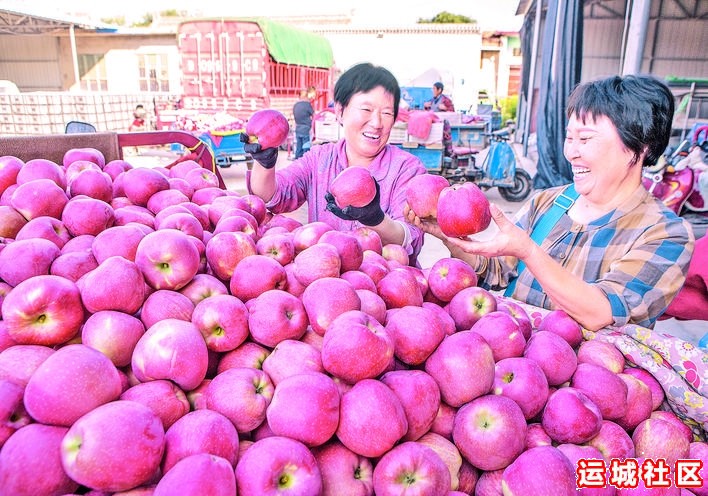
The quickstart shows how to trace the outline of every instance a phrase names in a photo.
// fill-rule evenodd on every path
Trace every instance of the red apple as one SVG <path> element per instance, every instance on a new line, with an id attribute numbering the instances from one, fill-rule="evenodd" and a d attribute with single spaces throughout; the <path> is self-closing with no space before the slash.
<path id="1" fill-rule="evenodd" d="M 120 399 L 134 401 L 143 404 L 152 410 L 160 419 L 165 430 L 190 411 L 190 404 L 183 390 L 179 388 L 176 384 L 168 380 L 159 379 L 137 384 L 130 387 L 121 394 Z"/>
<path id="2" fill-rule="evenodd" d="M 572 387 L 563 387 L 553 392 L 549 397 L 542 414 L 542 425 L 544 429 L 553 440 L 558 443 L 570 443 L 581 444 L 587 442 L 599 433 L 602 425 L 602 415 L 600 410 L 585 393 Z"/>
<path id="3" fill-rule="evenodd" d="M 22 214 L 9 205 L 0 205 L 0 237 L 14 239 L 21 230 L 28 222 Z"/>
<path id="4" fill-rule="evenodd" d="M 113 492 L 124 491 L 148 482 L 157 474 L 164 450 L 164 430 L 158 416 L 146 406 L 133 401 L 118 400 L 100 406 L 89 412 L 74 423 L 64 437 L 61 444 L 61 454 L 63 467 L 71 478 L 80 484 L 98 491 Z"/>
<path id="5" fill-rule="evenodd" d="M 0 451 L 0 484 L 3 494 L 18 496 L 23 496 L 73 493 L 79 488 L 79 484 L 68 476 L 63 467 L 60 450 L 61 442 L 68 430 L 68 428 L 34 423 L 21 428 L 11 436 Z"/>
<path id="6" fill-rule="evenodd" d="M 373 473 L 374 491 L 377 496 L 391 496 L 404 494 L 435 495 L 449 494 L 451 479 L 447 466 L 436 452 L 423 444 L 412 442 L 404 442 L 383 455 L 376 465 Z"/>
<path id="7" fill-rule="evenodd" d="M 356 454 L 342 444 L 335 439 L 321 446 L 313 448 L 312 452 L 316 459 L 322 476 L 322 495 L 373 496 L 373 466 L 369 458 Z"/>
<path id="8" fill-rule="evenodd" d="M 234 425 L 224 416 L 216 411 L 205 409 L 201 409 L 187 413 L 173 423 L 165 432 L 165 450 L 161 467 L 163 473 L 167 473 L 180 460 L 194 454 L 206 453 L 224 458 L 230 465 L 235 466 L 238 456 L 239 437 Z"/>
<path id="9" fill-rule="evenodd" d="M 216 276 L 223 281 L 228 281 L 233 274 L 235 267 L 244 259 L 257 253 L 256 245 L 252 237 L 243 232 L 221 232 L 213 236 L 206 244 L 206 256 L 208 265 Z"/>
<path id="10" fill-rule="evenodd" d="M 283 290 L 277 289 L 266 290 L 248 303 L 248 327 L 251 339 L 258 343 L 271 348 L 286 339 L 298 339 L 305 333 L 308 323 L 307 314 L 302 301 L 298 298 Z"/>
<path id="11" fill-rule="evenodd" d="M 519 324 L 522 333 L 527 342 L 532 333 L 533 328 L 530 317 L 524 308 L 518 303 L 511 299 L 502 297 L 497 297 L 497 310 L 506 312 L 513 316 Z"/>
<path id="12" fill-rule="evenodd" d="M 230 368 L 248 367 L 249 368 L 262 369 L 262 365 L 270 353 L 269 349 L 259 344 L 247 340 L 235 349 L 228 352 L 224 353 L 220 361 L 216 373 L 220 373 Z"/>
<path id="13" fill-rule="evenodd" d="M 226 352 L 236 348 L 245 341 L 248 336 L 248 312 L 244 303 L 234 296 L 227 294 L 217 294 L 203 299 L 197 303 L 191 315 L 191 320 L 203 336 L 209 350 L 217 352 Z"/>
<path id="14" fill-rule="evenodd" d="M 167 289 L 178 290 L 188 284 L 197 273 L 200 262 L 199 251 L 188 235 L 173 229 L 153 231 L 148 234 L 139 242 L 136 252 L 135 262 L 143 274 L 147 283 L 154 289 Z"/>
<path id="15" fill-rule="evenodd" d="M 177 291 L 169 290 L 156 290 L 147 296 L 140 311 L 140 318 L 146 329 L 147 329 L 159 321 L 170 318 L 186 321 L 191 321 L 194 305 L 189 298 Z"/>
<path id="16" fill-rule="evenodd" d="M 245 302 L 255 298 L 269 290 L 284 290 L 286 283 L 286 276 L 285 269 L 275 260 L 267 256 L 255 254 L 244 258 L 237 264 L 233 271 L 229 284 L 231 293 L 242 301 Z"/>
<path id="17" fill-rule="evenodd" d="M 652 395 L 652 410 L 657 410 L 663 403 L 665 396 L 663 389 L 660 383 L 652 374 L 645 370 L 638 367 L 628 366 L 624 368 L 623 373 L 631 375 L 641 380 L 649 387 Z"/>
<path id="18" fill-rule="evenodd" d="M 54 182 L 63 190 L 66 186 L 66 180 L 63 167 L 50 160 L 41 158 L 36 158 L 27 161 L 19 171 L 17 175 L 17 184 L 21 185 L 33 180 L 42 179 L 48 179 Z"/>
<path id="19" fill-rule="evenodd" d="M 206 377 L 208 362 L 208 353 L 206 345 L 201 334 L 194 324 L 176 319 L 166 319 L 156 323 L 147 330 L 136 344 L 131 361 L 132 370 L 138 380 L 142 382 L 158 379 L 170 379 L 186 391 L 198 386 Z"/>
<path id="20" fill-rule="evenodd" d="M 374 291 L 366 289 L 355 289 L 356 292 L 359 297 L 361 304 L 361 311 L 371 316 L 379 322 L 385 322 L 387 309 L 384 300 Z"/>
<path id="21" fill-rule="evenodd" d="M 672 422 L 657 418 L 649 418 L 639 423 L 632 433 L 632 438 L 635 448 L 636 457 L 659 459 L 658 458 L 664 459 L 669 466 L 673 467 L 677 460 L 688 459 L 690 442 L 686 437 L 683 430 Z"/>
<path id="22" fill-rule="evenodd" d="M 88 161 L 97 165 L 101 169 L 105 168 L 106 163 L 104 154 L 98 149 L 90 147 L 83 147 L 81 148 L 73 148 L 66 151 L 63 157 L 63 166 L 67 167 L 76 161 Z"/>
<path id="23" fill-rule="evenodd" d="M 96 235 L 108 228 L 114 225 L 115 217 L 114 211 L 109 203 L 82 195 L 71 198 L 66 204 L 61 216 L 61 220 L 72 236 L 76 236 L 85 234 Z"/>
<path id="24" fill-rule="evenodd" d="M 340 410 L 340 421 L 336 434 L 343 445 L 359 455 L 369 457 L 379 457 L 387 452 L 406 434 L 408 427 L 405 411 L 399 399 L 391 389 L 380 381 L 373 379 L 363 379 L 358 382 L 348 391 L 342 395 Z"/>
<path id="25" fill-rule="evenodd" d="M 168 190 L 170 186 L 167 177 L 153 168 L 139 167 L 127 170 L 123 174 L 123 187 L 126 197 L 135 205 L 146 207 L 151 196 L 159 191 Z"/>
<path id="26" fill-rule="evenodd" d="M 365 206 L 372 202 L 376 194 L 376 182 L 367 168 L 362 166 L 349 166 L 337 174 L 331 182 L 329 187 L 329 191 L 334 198 L 336 205 L 341 208 L 349 206 L 360 208 Z"/>
<path id="27" fill-rule="evenodd" d="M 266 410 L 272 399 L 274 391 L 274 387 L 270 379 L 264 371 L 253 368 L 239 367 L 225 370 L 217 374 L 209 384 L 204 392 L 207 408 L 219 412 L 231 421 L 239 433 L 250 432 L 259 426 L 266 418 Z"/>
<path id="28" fill-rule="evenodd" d="M 8 380 L 16 384 L 20 385 L 23 389 L 40 364 L 44 362 L 55 350 L 47 346 L 39 345 L 30 345 L 18 344 L 13 341 L 13 345 L 0 352 L 0 380 Z"/>
<path id="29" fill-rule="evenodd" d="M 75 174 L 67 182 L 67 195 L 71 198 L 76 196 L 83 195 L 108 203 L 110 203 L 113 197 L 113 193 L 112 180 L 110 176 L 99 169 L 88 168 Z"/>
<path id="30" fill-rule="evenodd" d="M 484 315 L 472 326 L 470 330 L 479 334 L 485 339 L 492 349 L 495 362 L 499 361 L 506 358 L 517 357 L 521 357 L 525 349 L 526 341 L 522 333 L 519 325 L 515 318 L 507 313 L 499 311 L 494 311 Z"/>
<path id="31" fill-rule="evenodd" d="M 145 331 L 145 327 L 139 319 L 126 313 L 109 310 L 94 312 L 87 318 L 81 330 L 82 343 L 101 352 L 109 358 L 117 368 L 129 365 L 135 346 Z"/>
<path id="32" fill-rule="evenodd" d="M 386 323 L 385 327 L 393 339 L 396 358 L 406 364 L 414 366 L 421 365 L 437 348 L 443 339 L 447 335 L 444 328 L 431 309 L 420 306 L 404 306 L 391 314 Z"/>
<path id="33" fill-rule="evenodd" d="M 401 266 L 408 266 L 409 262 L 409 256 L 406 250 L 401 244 L 390 243 L 383 246 L 381 254 L 391 268 L 395 268 Z"/>
<path id="34" fill-rule="evenodd" d="M 443 189 L 450 186 L 448 180 L 442 176 L 435 174 L 422 174 L 414 177 L 408 182 L 406 192 L 406 201 L 413 212 L 420 218 L 435 218 L 437 215 L 437 207 L 439 195 Z"/>
<path id="35" fill-rule="evenodd" d="M 259 143 L 262 149 L 271 148 L 276 148 L 283 144 L 287 138 L 290 128 L 287 118 L 280 112 L 274 109 L 262 109 L 253 113 L 248 120 L 245 129 L 246 133 L 249 137 L 249 142 L 253 143 L 255 142 Z"/>
<path id="36" fill-rule="evenodd" d="M 440 435 L 452 441 L 452 433 L 455 415 L 458 409 L 449 405 L 443 401 L 441 401 L 436 417 L 431 427 L 431 431 Z"/>
<path id="37" fill-rule="evenodd" d="M 94 269 L 83 276 L 76 282 L 81 292 L 81 300 L 88 311 L 93 313 L 103 310 L 112 310 L 119 311 L 129 314 L 133 314 L 139 310 L 145 300 L 145 282 L 142 272 L 136 263 L 120 256 L 113 256 L 106 259 Z"/>
<path id="38" fill-rule="evenodd" d="M 483 395 L 460 407 L 455 418 L 453 430 L 453 441 L 467 461 L 479 469 L 489 471 L 505 468 L 525 450 L 526 442 L 526 420 L 520 407 L 515 401 L 508 397 L 496 395 Z"/>
<path id="39" fill-rule="evenodd" d="M 179 291 L 186 296 L 196 305 L 205 299 L 211 296 L 222 295 L 228 294 L 228 289 L 224 283 L 216 277 L 210 274 L 198 273 L 189 283 Z"/>
<path id="40" fill-rule="evenodd" d="M 309 449 L 302 443 L 286 437 L 272 436 L 256 441 L 245 451 L 236 467 L 237 492 L 238 496 L 278 496 L 283 494 L 318 495 L 322 493 L 322 480 L 319 467 L 315 458 Z"/>
<path id="41" fill-rule="evenodd" d="M 495 372 L 495 365 L 491 348 L 479 334 L 469 331 L 461 331 L 452 335 L 445 337 L 438 347 L 425 362 L 425 369 L 438 383 L 443 401 L 452 407 L 459 407 L 475 398 L 489 393 L 493 385 Z"/>
<path id="42" fill-rule="evenodd" d="M 545 406 L 549 393 L 549 389 L 547 379 L 540 366 L 533 360 L 523 357 L 509 357 L 497 361 L 495 365 L 495 378 L 493 388 L 494 394 L 507 396 L 517 402 L 521 408 L 525 418 L 529 420 L 535 417 Z"/>
<path id="43" fill-rule="evenodd" d="M 68 198 L 63 189 L 50 179 L 36 179 L 31 181 L 20 184 L 12 193 L 9 204 L 24 216 L 28 220 L 45 215 L 60 219 Z"/>
<path id="44" fill-rule="evenodd" d="M 449 302 L 458 293 L 463 289 L 477 285 L 478 279 L 474 269 L 468 264 L 460 259 L 445 257 L 437 261 L 432 265 L 428 274 L 428 282 L 431 293 L 437 298 L 443 302 Z"/>
<path id="45" fill-rule="evenodd" d="M 379 234 L 369 227 L 361 226 L 355 229 L 351 232 L 358 240 L 364 251 L 369 250 L 381 254 L 383 245 Z"/>
<path id="46" fill-rule="evenodd" d="M 310 447 L 322 445 L 332 437 L 336 431 L 339 421 L 340 396 L 339 391 L 333 379 L 324 373 L 316 372 L 310 372 L 296 375 L 285 378 L 276 385 L 272 399 L 266 410 L 267 424 L 276 436 L 284 436 L 301 442 Z"/>
<path id="47" fill-rule="evenodd" d="M 314 281 L 305 288 L 301 296 L 301 300 L 307 315 L 308 320 L 314 331 L 323 336 L 331 323 L 336 317 L 350 310 L 361 310 L 361 301 L 355 289 L 344 279 L 333 277 L 324 277 Z"/>
<path id="48" fill-rule="evenodd" d="M 386 373 L 379 379 L 394 392 L 399 399 L 405 412 L 408 425 L 408 430 L 402 441 L 416 441 L 429 431 L 437 415 L 440 404 L 440 390 L 434 379 L 428 374 L 421 370 L 393 370 Z"/>
<path id="49" fill-rule="evenodd" d="M 268 234 L 260 238 L 256 243 L 256 250 L 258 254 L 268 256 L 274 259 L 284 266 L 292 262 L 295 256 L 295 248 L 292 236 L 291 234 L 275 234 Z"/>
<path id="50" fill-rule="evenodd" d="M 0 156 L 0 195 L 2 195 L 9 186 L 17 183 L 17 175 L 25 163 L 17 157 L 7 155 L 5 156 Z"/>
<path id="51" fill-rule="evenodd" d="M 134 224 L 126 224 L 128 225 L 114 226 L 109 228 L 96 234 L 91 247 L 91 250 L 97 262 L 101 263 L 111 256 L 119 255 L 134 262 L 138 244 L 146 234 L 141 228 Z"/>
<path id="52" fill-rule="evenodd" d="M 341 269 L 341 264 L 339 254 L 336 248 L 332 245 L 328 243 L 317 243 L 304 249 L 297 254 L 293 262 L 293 270 L 294 275 L 302 285 L 306 287 L 316 280 L 325 277 L 331 277 L 335 278 L 339 277 Z"/>
<path id="53" fill-rule="evenodd" d="M 320 351 L 312 344 L 299 340 L 286 339 L 277 344 L 270 354 L 268 354 L 262 364 L 262 370 L 267 373 L 276 388 L 280 382 L 286 378 L 291 376 L 309 372 L 324 372 Z"/>
<path id="54" fill-rule="evenodd" d="M 627 385 L 619 375 L 602 366 L 589 363 L 579 363 L 572 377 L 570 385 L 586 394 L 601 411 L 604 420 L 615 420 L 623 417 L 627 412 L 628 407 L 627 398 Z"/>
<path id="55" fill-rule="evenodd" d="M 42 275 L 29 278 L 19 284 L 7 294 L 2 303 L 2 315 L 9 335 L 17 344 L 32 344 L 52 346 L 67 342 L 77 334 L 83 321 L 84 311 L 79 290 L 75 283 L 59 276 L 49 275 Z"/>
<path id="56" fill-rule="evenodd" d="M 321 353 L 323 366 L 326 371 L 347 383 L 354 384 L 364 379 L 377 377 L 387 369 L 393 360 L 394 344 L 389 334 L 380 323 L 364 312 L 351 310 L 338 316 L 332 321 L 324 335 Z"/>
<path id="57" fill-rule="evenodd" d="M 571 378 L 577 367 L 577 355 L 571 346 L 559 335 L 549 331 L 536 331 L 531 336 L 527 343 L 524 356 L 537 362 L 543 370 L 550 386 L 557 386 L 567 381 Z"/>
<path id="58" fill-rule="evenodd" d="M 554 332 L 562 337 L 575 349 L 583 340 L 582 327 L 563 310 L 553 310 L 544 316 L 538 327 L 539 330 Z"/>
<path id="59" fill-rule="evenodd" d="M 495 296 L 490 292 L 478 286 L 471 286 L 458 291 L 447 306 L 448 312 L 455 322 L 457 331 L 468 330 L 483 316 L 497 310 L 497 302 Z"/>
<path id="60" fill-rule="evenodd" d="M 129 162 L 119 159 L 108 161 L 102 169 L 105 172 L 110 175 L 113 180 L 121 173 L 133 168 L 133 166 Z"/>
<path id="61" fill-rule="evenodd" d="M 71 344 L 58 349 L 39 365 L 27 384 L 25 391 L 24 402 L 28 413 L 38 422 L 69 427 L 85 414 L 101 405 L 118 399 L 121 392 L 121 382 L 117 369 L 109 359 L 99 351 L 82 344 Z"/>
<path id="62" fill-rule="evenodd" d="M 635 457 L 635 448 L 632 439 L 627 431 L 615 422 L 607 420 L 603 420 L 601 426 L 600 431 L 592 438 L 585 443 L 598 449 L 602 454 L 607 464 L 614 458 L 622 459 Z"/>
<path id="63" fill-rule="evenodd" d="M 146 205 L 149 210 L 156 215 L 168 207 L 183 204 L 189 202 L 189 197 L 179 190 L 170 188 L 168 189 L 158 191 L 151 195 Z"/>
<path id="64" fill-rule="evenodd" d="M 23 402 L 24 390 L 23 386 L 7 379 L 0 379 L 0 450 L 9 437 L 19 429 L 31 423 L 32 419 L 26 411 Z"/>
<path id="65" fill-rule="evenodd" d="M 439 227 L 446 236 L 455 237 L 463 237 L 484 231 L 489 225 L 491 221 L 490 205 L 485 195 L 477 185 L 471 182 L 467 182 L 447 187 L 440 192 L 437 207 L 437 215 Z"/>
<path id="66" fill-rule="evenodd" d="M 444 437 L 433 432 L 428 432 L 417 440 L 417 442 L 430 448 L 438 454 L 447 467 L 450 474 L 451 480 L 450 486 L 453 491 L 458 490 L 463 494 L 471 494 L 468 492 L 464 492 L 459 489 L 460 483 L 459 478 L 463 460 L 461 454 L 456 446 L 451 441 Z M 448 493 L 449 496 L 456 493 Z"/>
<path id="67" fill-rule="evenodd" d="M 43 238 L 33 238 L 11 242 L 0 251 L 0 279 L 14 287 L 25 281 L 37 276 L 49 275 L 51 264 L 60 254 L 60 248 L 53 242 Z"/>
<path id="68" fill-rule="evenodd" d="M 147 208 L 136 205 L 115 206 L 114 214 L 115 220 L 113 225 L 124 225 L 130 223 L 134 223 L 146 226 L 152 230 L 155 226 L 154 216 Z M 115 201 L 111 203 L 115 205 Z"/>
<path id="69" fill-rule="evenodd" d="M 422 306 L 423 300 L 423 294 L 415 277 L 412 273 L 402 268 L 396 268 L 386 273 L 377 283 L 377 291 L 386 304 L 388 309 L 409 306 Z"/>
<path id="70" fill-rule="evenodd" d="M 502 482 L 503 494 L 511 496 L 520 496 L 571 495 L 577 492 L 575 468 L 567 457 L 557 448 L 550 446 L 541 446 L 525 451 L 510 465 L 503 471 Z"/>
<path id="71" fill-rule="evenodd" d="M 625 414 L 616 420 L 617 423 L 628 431 L 633 431 L 638 424 L 652 415 L 652 401 L 651 392 L 644 382 L 633 376 L 621 373 L 617 375 L 625 382 L 627 389 L 627 397 L 626 401 L 627 407 Z M 692 437 L 691 429 L 686 426 L 690 441 Z M 681 426 L 685 426 L 678 418 L 675 418 Z M 665 412 L 673 415 L 673 413 Z"/>
<path id="72" fill-rule="evenodd" d="M 527 424 L 526 443 L 526 449 L 528 449 L 539 446 L 549 446 L 553 444 L 553 441 L 540 423 L 535 422 Z"/>
<path id="73" fill-rule="evenodd" d="M 318 242 L 332 244 L 337 250 L 340 256 L 341 268 L 341 273 L 358 270 L 363 260 L 363 250 L 359 242 L 355 236 L 349 232 L 332 230 L 323 233 Z M 408 259 L 406 254 L 406 264 Z"/>
<path id="74" fill-rule="evenodd" d="M 176 494 L 208 494 L 212 496 L 231 496 L 236 494 L 236 484 L 235 475 L 232 465 L 225 458 L 207 453 L 198 453 L 184 457 L 175 464 L 170 471 L 163 475 L 154 488 L 154 492 L 148 493 L 155 496 L 166 496 Z"/>
<path id="75" fill-rule="evenodd" d="M 47 239 L 55 243 L 61 250 L 65 244 L 72 236 L 64 225 L 61 220 L 47 216 L 41 216 L 33 219 L 23 225 L 20 230 L 14 234 L 15 241 L 19 241 L 24 239 L 39 238 Z"/>

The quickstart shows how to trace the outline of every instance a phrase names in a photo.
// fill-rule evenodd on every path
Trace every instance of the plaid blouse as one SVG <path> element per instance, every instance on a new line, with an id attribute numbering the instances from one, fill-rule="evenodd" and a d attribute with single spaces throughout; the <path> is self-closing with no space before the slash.
<path id="1" fill-rule="evenodd" d="M 576 223 L 565 213 L 540 245 L 556 261 L 584 280 L 599 287 L 606 295 L 611 305 L 615 327 L 630 323 L 651 328 L 683 285 L 693 250 L 695 237 L 690 224 L 667 208 L 640 185 L 629 199 L 616 209 L 587 224 Z M 530 234 L 542 215 L 551 208 L 554 200 L 566 186 L 544 190 L 535 195 L 517 214 L 516 224 Z M 513 257 L 499 257 L 492 259 L 480 278 L 482 287 L 493 290 L 504 288 L 516 274 L 517 259 Z M 530 271 L 525 269 L 518 278 L 512 297 L 538 307 L 553 309 L 554 305 Z"/>

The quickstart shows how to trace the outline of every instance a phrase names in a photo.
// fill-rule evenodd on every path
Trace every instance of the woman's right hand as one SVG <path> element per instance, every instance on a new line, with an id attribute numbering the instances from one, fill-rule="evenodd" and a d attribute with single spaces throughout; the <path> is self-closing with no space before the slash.
<path id="1" fill-rule="evenodd" d="M 419 228 L 424 232 L 432 235 L 442 240 L 447 238 L 442 232 L 435 218 L 430 217 L 422 219 L 416 215 L 414 211 L 406 203 L 404 207 L 404 216 L 410 224 L 412 224 Z"/>

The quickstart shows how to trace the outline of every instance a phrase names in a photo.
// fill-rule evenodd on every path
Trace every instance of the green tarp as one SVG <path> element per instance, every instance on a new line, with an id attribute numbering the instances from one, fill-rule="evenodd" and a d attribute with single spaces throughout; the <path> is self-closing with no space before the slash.
<path id="1" fill-rule="evenodd" d="M 333 64 L 333 54 L 329 41 L 319 35 L 266 19 L 255 19 L 263 33 L 269 53 L 276 62 L 322 68 L 330 68 Z"/>

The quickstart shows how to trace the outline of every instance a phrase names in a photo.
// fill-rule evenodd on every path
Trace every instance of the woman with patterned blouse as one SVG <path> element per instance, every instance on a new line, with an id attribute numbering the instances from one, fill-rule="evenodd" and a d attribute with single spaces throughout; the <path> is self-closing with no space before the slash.
<path id="1" fill-rule="evenodd" d="M 589 330 L 632 323 L 651 328 L 683 285 L 694 245 L 694 234 L 688 222 L 674 214 L 642 186 L 642 166 L 656 163 L 668 144 L 671 132 L 674 104 L 672 93 L 661 81 L 648 76 L 616 76 L 579 85 L 570 96 L 567 109 L 568 122 L 563 153 L 571 165 L 577 198 L 555 224 L 539 246 L 529 235 L 567 187 L 563 186 L 540 191 L 518 212 L 515 223 L 507 219 L 498 207 L 491 205 L 491 212 L 499 232 L 492 240 L 454 239 L 444 236 L 435 222 L 422 222 L 406 207 L 408 219 L 442 240 L 454 256 L 466 260 L 479 273 L 481 286 L 491 289 L 501 289 L 513 284 L 512 298 L 540 307 L 563 310 Z"/>

